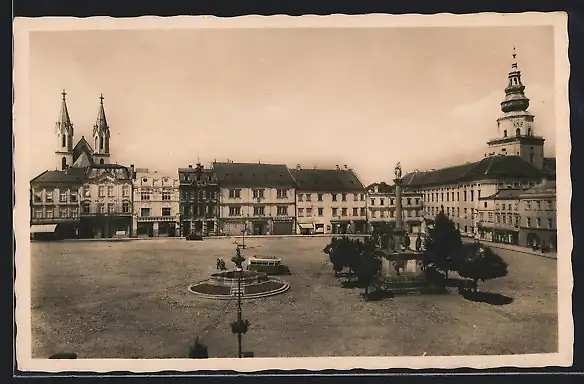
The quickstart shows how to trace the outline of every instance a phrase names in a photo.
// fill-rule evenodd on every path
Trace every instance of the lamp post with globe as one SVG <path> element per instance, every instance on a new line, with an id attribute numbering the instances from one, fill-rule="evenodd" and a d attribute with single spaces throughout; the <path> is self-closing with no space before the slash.
<path id="1" fill-rule="evenodd" d="M 248 320 L 242 318 L 241 295 L 242 295 L 241 286 L 241 281 L 243 273 L 243 263 L 245 260 L 241 253 L 241 251 L 238 247 L 236 250 L 236 255 L 232 259 L 236 266 L 237 280 L 238 287 L 237 294 L 238 301 L 237 316 L 237 320 L 231 324 L 232 333 L 236 334 L 238 339 L 238 358 L 242 358 L 242 335 L 248 331 L 250 324 Z"/>

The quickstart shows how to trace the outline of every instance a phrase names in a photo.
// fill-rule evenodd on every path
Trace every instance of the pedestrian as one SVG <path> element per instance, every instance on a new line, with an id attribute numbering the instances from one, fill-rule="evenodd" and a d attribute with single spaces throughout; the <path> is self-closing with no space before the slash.
<path id="1" fill-rule="evenodd" d="M 415 246 L 417 252 L 420 252 L 421 250 L 422 243 L 421 236 L 418 234 L 416 241 Z"/>

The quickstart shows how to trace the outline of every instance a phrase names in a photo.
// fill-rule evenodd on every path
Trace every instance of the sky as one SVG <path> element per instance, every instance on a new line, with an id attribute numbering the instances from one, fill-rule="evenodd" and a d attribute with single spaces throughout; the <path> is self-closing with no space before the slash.
<path id="1" fill-rule="evenodd" d="M 554 156 L 554 52 L 552 27 L 524 27 L 346 28 L 127 30 L 104 30 L 32 32 L 30 38 L 30 85 L 31 179 L 46 169 L 54 169 L 57 143 L 54 126 L 59 114 L 63 88 L 67 93 L 68 110 L 76 131 L 74 142 L 91 136 L 99 108 L 99 96 L 103 93 L 105 110 L 111 133 L 110 148 L 112 162 L 175 173 L 177 169 L 200 161 L 207 166 L 216 161 L 279 163 L 306 168 L 344 166 L 354 169 L 364 184 L 391 180 L 395 164 L 400 161 L 404 173 L 479 160 L 486 152 L 486 140 L 497 136 L 497 124 L 514 48 L 535 119 L 535 134 L 546 137 L 545 156 Z"/>

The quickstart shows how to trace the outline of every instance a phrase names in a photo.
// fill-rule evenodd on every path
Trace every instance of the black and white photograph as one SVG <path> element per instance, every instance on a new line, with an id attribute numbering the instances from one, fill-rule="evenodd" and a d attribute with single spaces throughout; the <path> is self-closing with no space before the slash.
<path id="1" fill-rule="evenodd" d="M 571 198 L 567 36 L 567 15 L 559 13 L 445 15 L 282 16 L 135 18 L 15 18 L 14 104 L 17 361 L 21 371 L 136 372 L 218 370 L 249 372 L 271 369 L 337 369 L 537 367 L 571 365 L 573 344 L 570 202 Z"/>

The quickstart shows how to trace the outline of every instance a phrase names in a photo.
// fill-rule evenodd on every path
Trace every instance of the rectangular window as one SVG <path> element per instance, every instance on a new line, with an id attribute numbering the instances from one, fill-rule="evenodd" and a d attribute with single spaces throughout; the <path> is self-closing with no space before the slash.
<path id="1" fill-rule="evenodd" d="M 172 196 L 172 192 L 167 190 L 164 190 L 162 193 L 162 200 L 168 201 L 171 200 Z"/>
<path id="2" fill-rule="evenodd" d="M 264 216 L 264 207 L 254 207 L 254 216 Z"/>
<path id="3" fill-rule="evenodd" d="M 60 209 L 59 213 L 59 217 L 62 218 L 67 218 L 68 216 L 68 210 L 66 209 Z"/>
<path id="4" fill-rule="evenodd" d="M 141 208 L 140 212 L 140 216 L 143 217 L 149 217 L 150 215 L 150 208 Z"/>
<path id="5" fill-rule="evenodd" d="M 323 200 L 323 195 L 322 193 L 318 193 L 317 196 L 317 201 L 322 202 Z"/>
<path id="6" fill-rule="evenodd" d="M 264 189 L 254 189 L 253 192 L 253 198 L 256 199 L 264 199 Z"/>
<path id="7" fill-rule="evenodd" d="M 239 189 L 230 189 L 229 192 L 229 198 L 235 199 L 239 199 L 240 198 L 241 190 Z"/>
<path id="8" fill-rule="evenodd" d="M 348 194 L 344 193 L 342 195 L 342 201 L 347 201 L 347 195 Z"/>
<path id="9" fill-rule="evenodd" d="M 323 216 L 324 214 L 324 208 L 318 208 L 318 216 Z"/>
<path id="10" fill-rule="evenodd" d="M 130 189 L 129 186 L 125 185 L 122 188 L 122 193 L 123 197 L 129 197 L 130 193 Z"/>
<path id="11" fill-rule="evenodd" d="M 390 205 L 393 206 L 394 204 L 394 199 L 392 199 L 394 198 L 390 199 Z"/>
<path id="12" fill-rule="evenodd" d="M 46 212 L 46 217 L 49 218 L 53 218 L 54 213 L 54 209 L 52 208 L 48 208 Z"/>
<path id="13" fill-rule="evenodd" d="M 370 205 L 374 206 L 375 204 L 375 199 L 373 198 L 371 198 Z"/>
<path id="14" fill-rule="evenodd" d="M 474 201 L 474 190 L 472 190 L 470 191 L 471 195 L 470 200 L 473 201 Z"/>
<path id="15" fill-rule="evenodd" d="M 60 202 L 64 203 L 67 202 L 67 193 L 65 192 L 60 192 Z"/>
<path id="16" fill-rule="evenodd" d="M 92 213 L 91 212 L 90 202 L 83 202 L 82 208 L 82 212 L 86 214 Z"/>
<path id="17" fill-rule="evenodd" d="M 306 208 L 306 217 L 312 217 L 312 208 Z"/>
<path id="18" fill-rule="evenodd" d="M 467 191 L 465 191 L 467 190 L 463 191 L 463 200 L 466 201 L 467 201 Z M 465 231 L 466 233 L 466 230 Z"/>
<path id="19" fill-rule="evenodd" d="M 162 210 L 162 216 L 171 216 L 171 208 L 169 207 L 163 207 Z"/>
<path id="20" fill-rule="evenodd" d="M 380 199 L 380 205 L 383 206 L 385 202 L 385 199 L 381 198 Z"/>
<path id="21" fill-rule="evenodd" d="M 40 191 L 34 191 L 33 196 L 33 201 L 36 203 L 41 203 L 42 201 L 42 192 Z"/>
<path id="22" fill-rule="evenodd" d="M 304 209 L 302 208 L 298 208 L 298 215 L 299 217 L 303 217 L 304 215 Z"/>
<path id="23" fill-rule="evenodd" d="M 280 190 L 277 190 L 277 198 L 280 199 L 286 199 L 288 195 L 288 190 L 284 189 Z"/>
<path id="24" fill-rule="evenodd" d="M 106 209 L 105 204 L 101 203 L 99 203 L 98 206 L 98 212 L 102 214 L 105 213 L 106 213 Z"/>
<path id="25" fill-rule="evenodd" d="M 280 216 L 287 216 L 288 214 L 288 206 L 278 206 L 277 209 L 277 215 Z"/>
<path id="26" fill-rule="evenodd" d="M 353 199 L 354 201 L 358 201 L 359 196 L 356 192 L 354 195 L 353 193 Z"/>
<path id="27" fill-rule="evenodd" d="M 460 192 L 455 193 L 457 194 L 457 196 L 456 200 L 459 201 L 460 201 Z"/>
<path id="28" fill-rule="evenodd" d="M 538 217 L 536 220 L 536 222 L 537 228 L 541 228 L 541 218 Z"/>
<path id="29" fill-rule="evenodd" d="M 108 185 L 108 195 L 109 197 L 113 197 L 114 195 L 114 186 L 110 185 L 109 187 Z"/>
<path id="30" fill-rule="evenodd" d="M 335 217 L 339 216 L 338 215 L 338 208 L 332 208 L 331 213 L 332 211 L 332 216 Z"/>
<path id="31" fill-rule="evenodd" d="M 365 216 L 366 214 L 366 209 L 364 208 L 360 208 L 360 216 Z"/>
<path id="32" fill-rule="evenodd" d="M 526 227 L 530 227 L 531 225 L 531 218 L 527 217 L 526 220 Z"/>
<path id="33" fill-rule="evenodd" d="M 353 208 L 352 213 L 353 216 L 358 216 L 358 208 Z"/>
<path id="34" fill-rule="evenodd" d="M 46 201 L 49 202 L 53 202 L 53 192 L 51 189 L 50 191 L 46 191 L 45 198 Z"/>
<path id="35" fill-rule="evenodd" d="M 42 209 L 39 209 L 35 210 L 35 218 L 40 219 L 44 218 L 43 217 L 43 213 Z"/>
<path id="36" fill-rule="evenodd" d="M 130 203 L 128 201 L 124 201 L 122 205 L 122 212 L 125 213 L 130 213 Z"/>
<path id="37" fill-rule="evenodd" d="M 552 218 L 548 218 L 547 220 L 548 228 L 551 229 L 553 228 L 553 220 Z"/>
<path id="38" fill-rule="evenodd" d="M 311 201 L 311 195 L 312 194 L 308 193 L 306 195 L 306 201 L 309 202 Z"/>
<path id="39" fill-rule="evenodd" d="M 333 193 L 331 194 L 332 200 L 333 201 L 337 201 L 337 195 Z"/>
<path id="40" fill-rule="evenodd" d="M 347 208 L 342 208 L 342 213 L 340 214 L 344 217 L 345 215 L 346 217 L 348 212 Z"/>
<path id="41" fill-rule="evenodd" d="M 360 199 L 361 201 L 365 201 L 365 194 L 360 194 Z"/>
<path id="42" fill-rule="evenodd" d="M 115 211 L 115 207 L 114 203 L 108 203 L 108 213 L 114 213 Z"/>
<path id="43" fill-rule="evenodd" d="M 241 208 L 239 207 L 230 207 L 229 210 L 229 216 L 240 216 L 241 210 Z"/>
<path id="44" fill-rule="evenodd" d="M 72 208 L 71 211 L 71 217 L 74 218 L 78 218 L 79 215 L 78 208 Z"/>
<path id="45" fill-rule="evenodd" d="M 148 189 L 142 189 L 141 194 L 141 200 L 150 200 L 151 198 L 151 191 Z"/>
<path id="46" fill-rule="evenodd" d="M 98 186 L 98 196 L 101 197 L 105 197 L 105 190 L 104 186 Z"/>
<path id="47" fill-rule="evenodd" d="M 298 201 L 303 201 L 303 194 L 298 194 Z"/>

